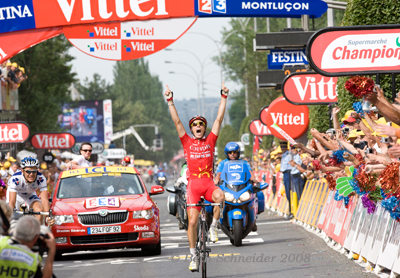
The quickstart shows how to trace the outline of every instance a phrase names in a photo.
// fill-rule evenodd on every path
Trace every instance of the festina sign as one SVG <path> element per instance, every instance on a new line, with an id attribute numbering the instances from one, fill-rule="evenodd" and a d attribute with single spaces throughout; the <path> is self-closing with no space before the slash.
<path id="1" fill-rule="evenodd" d="M 7 122 L 9 123 L 4 123 L 0 124 L 0 144 L 9 143 L 21 143 L 25 141 L 29 138 L 29 128 L 27 124 L 23 122 Z"/>
<path id="2" fill-rule="evenodd" d="M 267 126 L 262 123 L 259 119 L 252 120 L 249 126 L 249 129 L 252 134 L 256 136 L 268 136 L 272 135 L 271 131 L 269 130 Z"/>
<path id="3" fill-rule="evenodd" d="M 299 65 L 299 64 L 303 65 L 303 64 L 307 65 L 308 63 L 307 57 L 304 49 L 299 49 L 297 50 L 272 50 L 271 49 L 270 54 L 267 55 L 268 59 L 268 68 L 269 70 L 273 69 L 277 69 L 282 70 L 284 65 Z"/>
<path id="4" fill-rule="evenodd" d="M 297 105 L 312 105 L 332 103 L 337 103 L 337 95 L 336 91 L 337 83 L 337 77 L 326 77 L 316 73 L 310 72 L 300 72 L 298 73 L 294 73 L 286 77 L 282 85 L 282 93 L 286 100 L 291 103 Z"/>
<path id="5" fill-rule="evenodd" d="M 379 26 L 359 26 L 343 27 L 325 28 L 318 31 L 311 37 L 307 47 L 308 60 L 312 68 L 317 72 L 323 75 L 332 76 L 366 75 L 370 74 L 389 73 L 400 73 L 400 30 L 399 25 L 381 25 Z"/>
<path id="6" fill-rule="evenodd" d="M 75 138 L 72 134 L 68 133 L 49 133 L 45 132 L 47 133 L 36 133 L 32 136 L 31 141 L 31 145 L 36 149 L 69 149 L 73 147 L 75 143 Z"/>
<path id="7" fill-rule="evenodd" d="M 309 114 L 308 107 L 304 105 L 294 105 L 285 100 L 284 97 L 280 97 L 275 100 L 269 105 L 268 110 L 263 121 L 268 125 L 266 126 L 271 126 L 275 123 L 291 137 L 295 139 L 299 138 L 306 133 L 308 129 L 309 119 Z M 270 130 L 273 135 L 278 138 L 282 140 L 287 140 L 276 130 L 272 128 Z"/>
<path id="8" fill-rule="evenodd" d="M 193 17 L 191 18 L 186 18 L 159 20 L 121 22 L 115 23 L 103 23 L 84 25 L 75 25 L 64 28 L 64 34 L 69 41 L 77 48 L 88 55 L 98 58 L 109 60 L 128 60 L 137 59 L 152 54 L 161 50 L 173 43 L 179 38 L 193 25 L 197 18 Z"/>
<path id="9" fill-rule="evenodd" d="M 158 19 L 179 18 L 198 16 L 203 17 L 217 17 L 221 16 L 238 17 L 260 16 L 265 17 L 295 17 L 299 18 L 303 15 L 308 15 L 312 17 L 321 17 L 327 10 L 327 4 L 321 0 L 244 0 L 240 1 L 226 0 L 15 0 L 11 1 L 0 1 L 0 33 L 31 29 L 105 22 L 116 22 Z"/>

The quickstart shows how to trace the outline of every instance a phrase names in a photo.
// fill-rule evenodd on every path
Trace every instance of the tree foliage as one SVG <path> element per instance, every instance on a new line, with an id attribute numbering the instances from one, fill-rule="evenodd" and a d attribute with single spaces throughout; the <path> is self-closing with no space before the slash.
<path id="1" fill-rule="evenodd" d="M 156 124 L 159 128 L 159 132 L 164 141 L 164 147 L 163 151 L 152 152 L 144 150 L 135 137 L 132 135 L 126 137 L 126 144 L 127 152 L 134 154 L 136 158 L 146 159 L 160 161 L 168 161 L 180 147 L 180 142 L 174 125 L 169 114 L 168 107 L 163 97 L 163 90 L 162 85 L 157 76 L 152 76 L 149 70 L 148 63 L 141 59 L 117 62 L 114 68 L 113 103 L 113 124 L 114 132 L 120 131 L 125 129 L 132 125 L 145 124 Z M 153 127 L 137 127 L 136 130 L 147 145 L 152 147 L 155 137 L 155 131 Z M 122 145 L 122 139 L 118 139 L 116 143 L 120 146 Z"/>
<path id="2" fill-rule="evenodd" d="M 28 79 L 22 83 L 19 89 L 19 111 L 20 109 L 19 119 L 28 123 L 31 134 L 41 131 L 58 131 L 59 129 L 57 122 L 58 117 L 61 113 L 61 104 L 70 101 L 70 97 L 68 93 L 68 88 L 74 80 L 75 74 L 71 72 L 71 64 L 67 64 L 74 59 L 67 52 L 72 45 L 66 40 L 64 36 L 58 36 L 30 48 L 12 58 L 12 61 L 25 68 Z"/>
<path id="3" fill-rule="evenodd" d="M 231 123 L 232 127 L 237 131 L 235 132 L 239 132 L 240 128 L 243 118 L 245 118 L 245 93 L 243 89 L 239 91 L 241 92 L 235 92 L 230 96 L 234 101 L 229 110 L 229 116 Z"/>
<path id="4" fill-rule="evenodd" d="M 235 129 L 230 125 L 226 125 L 221 129 L 217 142 L 218 154 L 218 158 L 221 159 L 225 159 L 224 149 L 227 143 L 231 142 L 235 142 L 238 141 L 238 135 Z"/>
<path id="5" fill-rule="evenodd" d="M 105 79 L 102 79 L 100 75 L 96 73 L 95 73 L 92 80 L 90 80 L 86 77 L 83 81 L 83 85 L 79 82 L 78 81 L 75 85 L 77 90 L 83 95 L 85 100 L 100 100 L 111 99 L 113 98 L 112 89 L 112 85 L 107 83 Z"/>
<path id="6" fill-rule="evenodd" d="M 342 25 L 345 26 L 371 25 L 398 24 L 400 16 L 400 1 L 361 0 L 352 0 L 349 1 L 343 18 Z M 338 79 L 338 103 L 341 108 L 340 115 L 342 118 L 346 111 L 353 110 L 352 105 L 355 101 L 359 101 L 349 94 L 343 86 L 349 77 L 343 77 Z M 385 93 L 385 95 L 389 100 L 392 99 L 391 75 L 380 75 L 380 83 L 381 87 Z M 400 76 L 396 76 L 396 92 L 400 90 Z M 375 76 L 373 76 L 374 80 Z"/>

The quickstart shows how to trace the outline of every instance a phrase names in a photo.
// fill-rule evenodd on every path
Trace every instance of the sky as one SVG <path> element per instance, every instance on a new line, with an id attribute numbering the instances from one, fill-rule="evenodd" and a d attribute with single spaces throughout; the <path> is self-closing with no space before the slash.
<path id="1" fill-rule="evenodd" d="M 204 93 L 205 97 L 219 97 L 221 86 L 220 68 L 218 64 L 212 61 L 210 57 L 218 56 L 218 49 L 216 43 L 220 46 L 222 39 L 221 31 L 225 28 L 229 28 L 229 18 L 203 18 L 197 20 L 191 28 L 178 40 L 168 47 L 172 51 L 162 50 L 144 58 L 148 61 L 150 71 L 152 75 L 157 75 L 165 88 L 166 83 L 174 93 L 174 98 L 180 100 L 196 98 L 203 93 L 197 89 L 201 82 L 197 76 L 200 76 L 201 68 L 199 60 L 204 64 Z M 73 71 L 77 73 L 77 78 L 82 80 L 86 77 L 92 79 L 93 74 L 97 73 L 109 83 L 113 83 L 113 67 L 116 62 L 104 60 L 92 57 L 72 47 L 69 53 L 76 58 L 72 63 L 73 67 Z M 240 89 L 240 85 L 231 81 L 226 81 L 224 85 L 232 91 Z M 172 63 L 164 63 L 168 61 Z"/>

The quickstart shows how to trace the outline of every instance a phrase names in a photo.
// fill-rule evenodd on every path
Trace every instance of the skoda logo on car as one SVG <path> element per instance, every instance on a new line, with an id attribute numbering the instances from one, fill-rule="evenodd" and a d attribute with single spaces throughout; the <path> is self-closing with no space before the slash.
<path id="1" fill-rule="evenodd" d="M 106 210 L 99 210 L 98 213 L 101 217 L 106 217 L 108 215 L 108 211 Z"/>

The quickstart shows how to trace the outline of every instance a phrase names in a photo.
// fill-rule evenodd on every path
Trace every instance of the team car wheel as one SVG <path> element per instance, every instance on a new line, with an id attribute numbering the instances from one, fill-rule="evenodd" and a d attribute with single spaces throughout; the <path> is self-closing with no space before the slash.
<path id="1" fill-rule="evenodd" d="M 159 243 L 153 247 L 143 247 L 142 250 L 145 254 L 146 255 L 153 256 L 162 254 L 161 253 L 161 238 L 159 242 Z"/>

